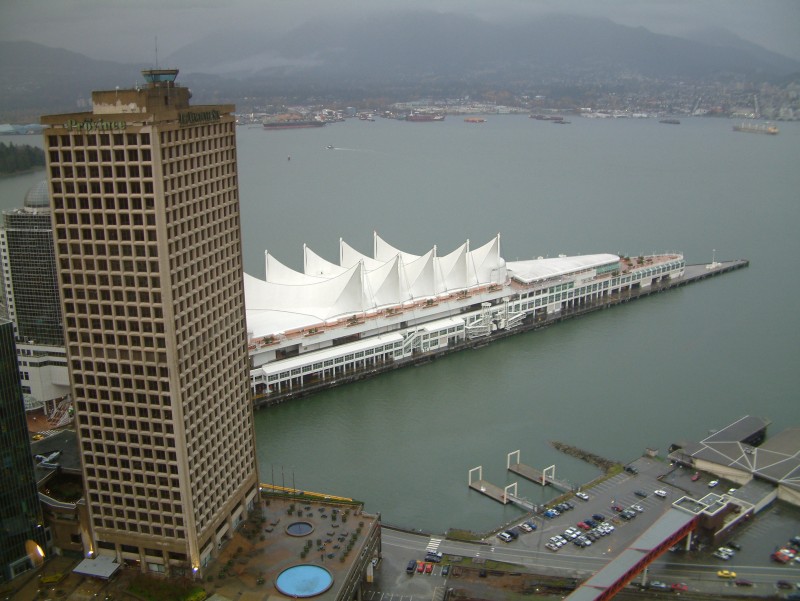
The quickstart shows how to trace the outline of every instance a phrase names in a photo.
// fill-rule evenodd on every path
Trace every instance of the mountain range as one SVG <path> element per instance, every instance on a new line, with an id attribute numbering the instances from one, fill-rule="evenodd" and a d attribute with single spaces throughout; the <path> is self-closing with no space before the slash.
<path id="1" fill-rule="evenodd" d="M 685 38 L 657 34 L 643 28 L 623 26 L 606 19 L 557 15 L 504 24 L 462 15 L 413 11 L 345 20 L 313 19 L 282 35 L 219 30 L 214 35 L 187 45 L 159 62 L 163 65 L 181 68 L 180 82 L 193 88 L 197 102 L 232 101 L 245 97 L 292 97 L 346 94 L 350 96 L 402 95 L 404 90 L 424 95 L 468 93 L 483 88 L 520 90 L 554 82 L 591 86 L 623 79 L 713 81 L 734 79 L 755 82 L 797 79 L 800 62 L 749 43 L 725 30 L 704 31 Z M 139 71 L 147 66 L 94 60 L 76 53 L 25 42 L 0 42 L 0 111 L 7 114 L 17 111 L 72 112 L 90 90 L 128 87 L 142 80 Z"/>

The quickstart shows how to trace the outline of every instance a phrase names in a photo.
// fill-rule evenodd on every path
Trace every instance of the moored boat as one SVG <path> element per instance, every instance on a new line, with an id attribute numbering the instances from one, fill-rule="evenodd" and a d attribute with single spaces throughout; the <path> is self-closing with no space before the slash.
<path id="1" fill-rule="evenodd" d="M 307 117 L 297 114 L 288 113 L 265 118 L 263 121 L 263 127 L 266 129 L 285 129 L 300 128 L 321 127 L 325 125 L 326 121 L 311 117 Z"/>
<path id="2" fill-rule="evenodd" d="M 410 113 L 406 118 L 407 121 L 416 122 L 429 122 L 442 121 L 445 119 L 445 115 L 441 114 L 429 113 Z"/>
<path id="3" fill-rule="evenodd" d="M 772 135 L 776 135 L 779 133 L 779 129 L 775 125 L 764 123 L 744 123 L 733 126 L 733 130 L 738 132 L 753 133 L 759 133 Z"/>

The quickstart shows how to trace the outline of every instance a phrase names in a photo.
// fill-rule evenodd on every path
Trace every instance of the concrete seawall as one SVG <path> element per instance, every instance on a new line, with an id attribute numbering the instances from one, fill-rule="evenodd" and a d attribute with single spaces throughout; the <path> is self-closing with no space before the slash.
<path id="1" fill-rule="evenodd" d="M 590 304 L 549 315 L 544 319 L 526 322 L 510 330 L 500 330 L 485 337 L 464 341 L 433 352 L 419 354 L 409 358 L 380 365 L 338 377 L 333 381 L 321 381 L 287 393 L 271 395 L 254 399 L 254 408 L 263 408 L 282 403 L 289 400 L 306 396 L 325 390 L 372 377 L 380 374 L 414 365 L 431 362 L 437 358 L 452 353 L 472 348 L 482 347 L 494 341 L 511 336 L 548 327 L 557 323 L 613 307 L 621 304 L 664 292 L 749 266 L 749 260 L 741 259 L 732 261 L 687 265 L 681 278 L 668 280 L 648 287 L 610 295 Z"/>

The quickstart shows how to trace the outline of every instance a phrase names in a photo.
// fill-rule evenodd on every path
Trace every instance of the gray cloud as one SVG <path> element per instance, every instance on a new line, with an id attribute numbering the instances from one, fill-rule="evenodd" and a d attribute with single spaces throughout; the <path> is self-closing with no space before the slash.
<path id="1" fill-rule="evenodd" d="M 290 30 L 312 16 L 351 17 L 370 11 L 403 9 L 408 8 L 473 14 L 486 20 L 505 20 L 543 13 L 564 13 L 604 17 L 623 25 L 642 26 L 655 32 L 679 35 L 709 28 L 723 28 L 775 52 L 800 59 L 800 0 L 614 0 L 394 0 L 378 2 L 373 0 L 179 0 L 59 0 L 4 0 L 0 16 L 0 40 L 25 40 L 82 53 L 95 58 L 134 63 L 154 63 L 156 56 L 163 57 L 204 36 L 220 30 L 256 30 L 266 35 Z"/>

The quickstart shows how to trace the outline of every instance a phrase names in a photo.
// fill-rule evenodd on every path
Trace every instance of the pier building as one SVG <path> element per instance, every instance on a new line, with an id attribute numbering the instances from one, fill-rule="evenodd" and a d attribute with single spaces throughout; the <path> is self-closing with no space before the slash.
<path id="1" fill-rule="evenodd" d="M 439 256 L 436 246 L 423 255 L 415 255 L 396 249 L 374 233 L 373 256 L 363 255 L 341 239 L 339 264 L 329 262 L 304 245 L 304 272 L 294 271 L 266 252 L 266 275 L 264 281 L 245 273 L 245 290 L 251 371 L 251 388 L 256 404 L 270 404 L 311 386 L 330 383 L 353 374 L 415 360 L 491 336 L 542 322 L 561 314 L 604 303 L 618 302 L 642 290 L 683 277 L 686 262 L 680 253 L 631 258 L 610 254 L 565 256 L 508 262 L 501 256 L 500 235 L 474 250 L 467 241 L 449 254 Z"/>
<path id="2" fill-rule="evenodd" d="M 198 577 L 254 505 L 258 491 L 252 406 L 249 392 L 234 105 L 190 105 L 190 90 L 176 83 L 177 69 L 143 70 L 145 83 L 135 88 L 92 92 L 92 111 L 42 117 L 65 339 L 80 450 L 88 520 L 81 534 L 84 553 L 154 572 Z"/>

